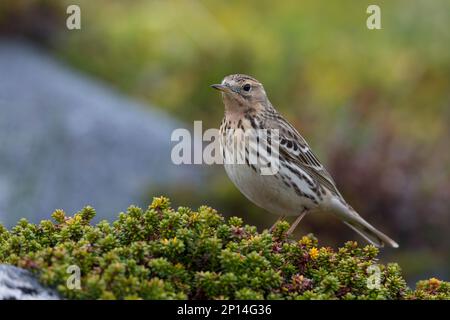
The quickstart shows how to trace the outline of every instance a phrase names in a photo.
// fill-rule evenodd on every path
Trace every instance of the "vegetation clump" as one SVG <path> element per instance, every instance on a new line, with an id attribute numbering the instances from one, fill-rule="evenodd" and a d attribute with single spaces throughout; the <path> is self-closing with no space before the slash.
<path id="1" fill-rule="evenodd" d="M 286 237 L 288 222 L 280 222 L 272 233 L 265 231 L 258 233 L 256 227 L 247 225 L 238 217 L 225 218 L 209 207 L 203 206 L 196 211 L 183 207 L 173 210 L 167 197 L 155 198 L 146 211 L 133 205 L 113 223 L 102 221 L 95 225 L 90 224 L 96 212 L 92 207 L 86 207 L 70 218 L 61 210 L 56 210 L 52 215 L 54 222 L 46 220 L 37 225 L 22 220 L 10 231 L 0 225 L 0 263 L 12 264 L 32 271 L 43 284 L 56 288 L 62 296 L 71 299 L 450 299 L 450 283 L 434 279 L 419 282 L 415 291 L 408 288 L 397 264 L 380 265 L 377 260 L 378 249 L 370 245 L 361 248 L 354 242 L 348 242 L 336 251 L 327 247 L 318 247 L 318 242 L 312 235 L 304 236 L 298 241 Z M 66 284 L 74 265 L 81 269 L 80 288 L 74 288 Z"/>

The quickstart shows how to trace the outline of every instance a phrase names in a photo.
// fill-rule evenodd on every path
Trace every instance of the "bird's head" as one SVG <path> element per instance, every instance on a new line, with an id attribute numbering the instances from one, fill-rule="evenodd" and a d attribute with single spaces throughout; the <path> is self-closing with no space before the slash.
<path id="1" fill-rule="evenodd" d="M 258 108 L 264 108 L 268 103 L 267 96 L 262 84 L 254 78 L 250 76 L 242 74 L 235 74 L 226 76 L 220 84 L 214 84 L 210 87 L 221 91 L 226 111 L 229 112 L 238 112 L 257 111 Z"/>

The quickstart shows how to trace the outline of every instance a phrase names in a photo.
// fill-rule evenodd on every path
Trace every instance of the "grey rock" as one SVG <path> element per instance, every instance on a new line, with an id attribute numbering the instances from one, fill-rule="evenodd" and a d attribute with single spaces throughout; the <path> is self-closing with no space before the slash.
<path id="1" fill-rule="evenodd" d="M 0 265 L 0 300 L 56 300 L 60 299 L 57 293 L 53 290 L 42 286 L 29 271 L 9 265 Z"/>
<path id="2" fill-rule="evenodd" d="M 146 205 L 152 200 L 143 198 L 148 191 L 162 187 L 166 190 L 182 185 L 198 186 L 202 179 L 198 167 L 173 165 L 170 158 L 172 144 L 170 140 L 173 129 L 184 126 L 153 107 L 130 100 L 104 85 L 63 65 L 50 56 L 29 45 L 0 38 L 0 223 L 10 226 L 23 216 L 35 223 L 48 218 L 54 209 L 61 208 L 71 214 L 88 204 L 97 209 L 98 218 L 111 218 L 131 204 Z"/>

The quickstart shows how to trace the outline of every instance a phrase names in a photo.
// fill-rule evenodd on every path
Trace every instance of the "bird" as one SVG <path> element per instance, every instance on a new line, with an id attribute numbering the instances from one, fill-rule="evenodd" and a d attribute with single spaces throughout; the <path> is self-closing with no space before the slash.
<path id="1" fill-rule="evenodd" d="M 261 208 L 280 217 L 269 230 L 273 231 L 278 222 L 288 216 L 297 216 L 287 232 L 288 236 L 294 231 L 305 215 L 320 212 L 335 216 L 374 246 L 378 247 L 389 246 L 397 249 L 398 244 L 366 221 L 347 203 L 339 191 L 333 178 L 319 160 L 303 137 L 272 105 L 261 82 L 251 76 L 243 74 L 233 74 L 225 77 L 220 84 L 214 84 L 210 86 L 220 91 L 224 105 L 224 116 L 219 129 L 219 143 L 225 170 L 229 178 L 245 197 Z M 272 174 L 263 174 L 263 168 L 270 168 L 272 163 Z M 248 161 L 256 153 L 257 161 Z M 258 134 L 264 131 L 268 134 Z M 234 148 L 238 151 L 233 153 Z"/>

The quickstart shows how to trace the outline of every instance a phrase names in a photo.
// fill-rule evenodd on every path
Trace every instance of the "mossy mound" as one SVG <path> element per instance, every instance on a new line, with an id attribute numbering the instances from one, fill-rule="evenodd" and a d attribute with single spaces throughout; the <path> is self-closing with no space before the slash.
<path id="1" fill-rule="evenodd" d="M 399 266 L 395 263 L 384 265 L 377 263 L 378 250 L 372 246 L 361 247 L 350 241 L 336 251 L 326 247 L 319 247 L 315 238 L 309 234 L 298 241 L 286 238 L 286 232 L 289 226 L 287 222 L 280 222 L 272 234 L 266 231 L 258 233 L 255 227 L 243 224 L 242 218 L 232 217 L 227 220 L 213 209 L 203 206 L 196 211 L 183 207 L 173 210 L 167 198 L 156 198 L 146 211 L 132 205 L 111 224 L 103 221 L 94 226 L 89 223 L 95 215 L 93 207 L 87 207 L 69 218 L 62 210 L 56 210 L 52 216 L 55 222 L 46 220 L 37 225 L 22 220 L 10 231 L 0 226 L 0 263 L 12 264 L 30 270 L 37 275 L 42 283 L 55 288 L 66 298 L 75 299 L 293 299 L 450 299 L 450 283 L 432 279 L 418 283 L 416 290 L 412 290 L 407 287 Z M 81 272 L 81 289 L 70 289 L 67 284 L 72 264 L 78 266 Z"/>

